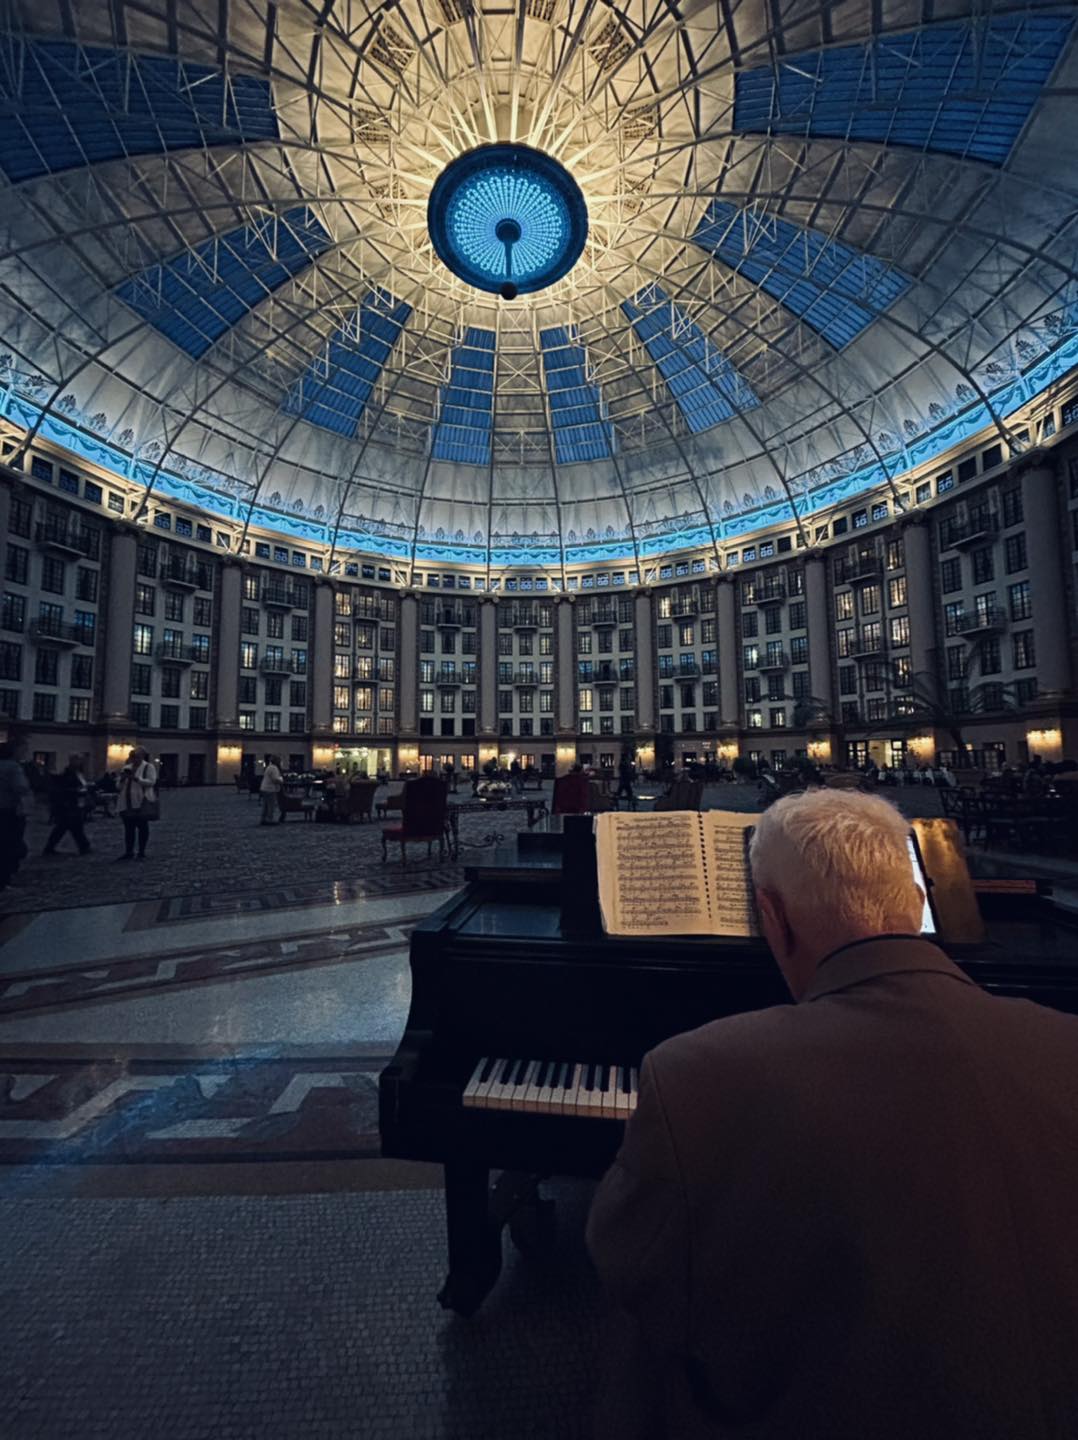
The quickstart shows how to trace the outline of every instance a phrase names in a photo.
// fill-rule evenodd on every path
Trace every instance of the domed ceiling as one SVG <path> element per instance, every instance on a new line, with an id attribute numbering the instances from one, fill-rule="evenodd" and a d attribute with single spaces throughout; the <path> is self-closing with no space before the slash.
<path id="1" fill-rule="evenodd" d="M 880 485 L 987 425 L 1009 442 L 1009 415 L 1078 361 L 1074 6 L 992 7 L 930 1 L 607 3 L 602 0 L 405 0 L 381 6 L 344 0 L 11 0 L 2 47 L 0 397 L 8 420 L 72 446 L 158 495 L 349 553 L 543 569 L 714 544 Z M 488 146 L 442 214 L 468 264 L 431 241 L 432 189 L 449 165 Z M 506 164 L 526 146 L 569 184 L 533 192 Z M 471 263 L 492 265 L 493 283 L 481 286 Z"/>

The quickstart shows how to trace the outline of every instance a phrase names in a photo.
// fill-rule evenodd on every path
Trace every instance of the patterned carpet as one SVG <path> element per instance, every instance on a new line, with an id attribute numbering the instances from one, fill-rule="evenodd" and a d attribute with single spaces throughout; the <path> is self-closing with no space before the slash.
<path id="1" fill-rule="evenodd" d="M 424 845 L 410 846 L 407 870 L 403 873 L 398 854 L 382 865 L 380 823 L 315 824 L 293 815 L 283 824 L 261 827 L 258 803 L 223 787 L 164 792 L 161 820 L 152 825 L 147 858 L 144 862 L 114 863 L 124 848 L 120 819 L 95 818 L 86 828 L 93 851 L 80 858 L 70 837 L 63 839 L 57 859 L 40 856 L 50 825 L 39 807 L 28 824 L 27 843 L 31 856 L 20 869 L 16 883 L 0 895 L 0 912 L 35 911 L 168 897 L 189 897 L 256 893 L 272 905 L 275 897 L 325 904 L 335 886 L 351 884 L 357 877 L 387 887 L 378 893 L 392 893 L 397 883 L 409 884 L 416 873 L 448 868 L 435 849 L 429 860 Z M 462 817 L 460 824 L 462 858 L 496 832 L 507 840 L 527 824 L 524 812 L 504 811 Z M 461 883 L 462 872 L 458 867 L 441 885 Z"/>

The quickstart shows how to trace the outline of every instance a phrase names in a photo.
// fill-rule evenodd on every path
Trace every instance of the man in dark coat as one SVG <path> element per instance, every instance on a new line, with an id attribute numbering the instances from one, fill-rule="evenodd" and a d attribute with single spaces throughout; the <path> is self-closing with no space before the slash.
<path id="1" fill-rule="evenodd" d="M 643 1063 L 639 1103 L 617 1160 L 600 1187 L 589 1222 L 589 1247 L 615 1308 L 598 1411 L 600 1434 L 631 1440 L 1076 1440 L 1078 1428 L 1078 1019 L 1025 1001 L 990 997 L 920 933 L 923 901 L 909 862 L 906 820 L 877 796 L 815 790 L 778 800 L 757 824 L 751 855 L 762 928 L 797 1004 L 723 1019 L 658 1046 Z"/>

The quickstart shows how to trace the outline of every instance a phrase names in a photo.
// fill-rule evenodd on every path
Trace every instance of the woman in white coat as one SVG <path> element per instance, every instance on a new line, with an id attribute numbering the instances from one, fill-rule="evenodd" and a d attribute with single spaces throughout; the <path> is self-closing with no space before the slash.
<path id="1" fill-rule="evenodd" d="M 144 747 L 137 747 L 131 751 L 121 773 L 118 809 L 124 826 L 125 852 L 118 860 L 134 860 L 136 837 L 138 842 L 137 858 L 144 859 L 149 835 L 149 818 L 156 818 L 157 792 L 157 770 Z"/>

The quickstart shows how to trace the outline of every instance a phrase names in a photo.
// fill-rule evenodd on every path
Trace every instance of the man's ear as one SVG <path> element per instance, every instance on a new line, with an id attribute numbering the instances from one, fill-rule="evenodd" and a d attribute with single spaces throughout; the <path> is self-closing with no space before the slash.
<path id="1" fill-rule="evenodd" d="M 756 901 L 764 936 L 778 959 L 784 956 L 793 948 L 794 939 L 782 901 L 778 895 L 768 889 L 756 889 Z"/>

